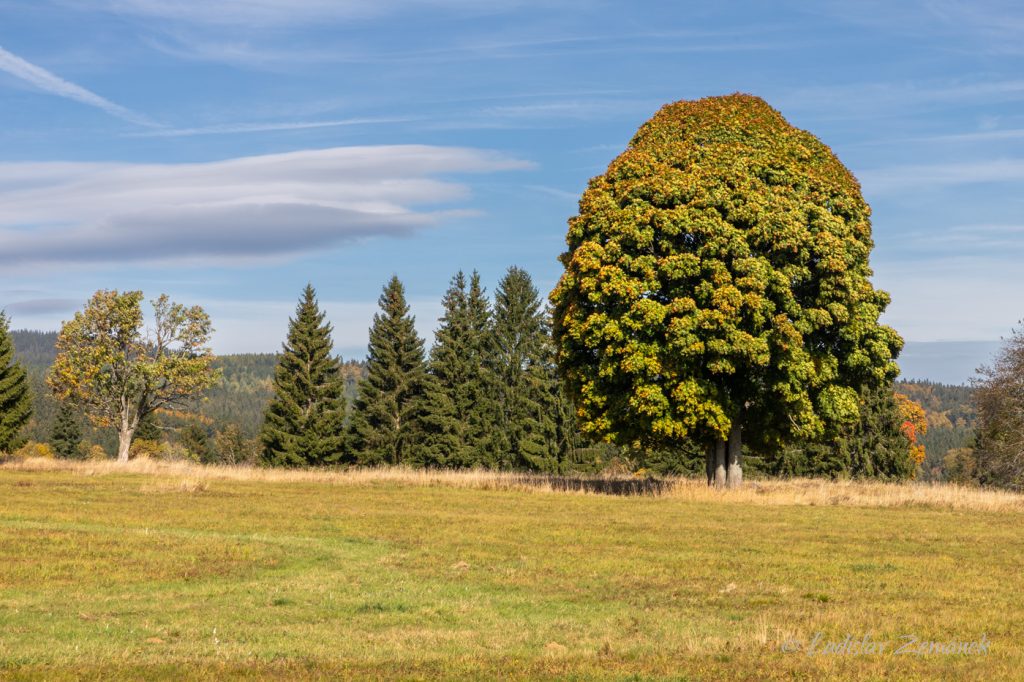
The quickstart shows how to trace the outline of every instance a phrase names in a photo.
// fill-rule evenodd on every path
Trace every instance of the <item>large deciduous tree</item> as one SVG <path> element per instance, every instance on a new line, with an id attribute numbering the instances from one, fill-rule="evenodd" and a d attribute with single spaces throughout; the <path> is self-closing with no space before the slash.
<path id="1" fill-rule="evenodd" d="M 263 459 L 265 463 L 276 466 L 300 466 L 340 461 L 344 453 L 346 401 L 344 395 L 345 382 L 340 360 L 333 355 L 332 329 L 318 305 L 315 290 L 307 284 L 289 327 L 287 339 L 276 366 L 273 382 L 274 396 L 266 411 L 261 436 L 264 447 Z"/>
<path id="2" fill-rule="evenodd" d="M 209 317 L 200 306 L 187 307 L 171 302 L 165 294 L 153 301 L 152 328 L 145 329 L 142 306 L 143 294 L 139 291 L 102 290 L 95 293 L 84 309 L 63 325 L 57 340 L 57 355 L 48 377 L 48 382 L 56 397 L 80 405 L 96 425 L 116 427 L 119 439 L 118 461 L 127 461 L 132 440 L 141 420 L 161 409 L 181 408 L 218 380 L 220 374 L 211 366 L 214 358 L 208 344 L 212 329 Z"/>
<path id="3" fill-rule="evenodd" d="M 0 453 L 9 453 L 19 448 L 25 442 L 20 432 L 32 416 L 32 401 L 26 372 L 14 357 L 15 349 L 9 331 L 9 324 L 6 315 L 0 310 Z"/>
<path id="4" fill-rule="evenodd" d="M 394 275 L 387 284 L 379 300 L 380 312 L 375 315 L 369 336 L 366 377 L 360 381 L 349 431 L 349 449 L 356 462 L 369 465 L 421 463 L 422 453 L 417 451 L 417 441 L 422 431 L 435 429 L 436 425 L 423 423 L 422 416 L 429 383 L 426 367 L 424 341 L 416 334 L 414 317 L 410 316 L 402 282 Z"/>
<path id="5" fill-rule="evenodd" d="M 707 446 L 709 482 L 737 484 L 743 479 L 740 458 L 743 437 L 758 447 L 775 447 L 788 439 L 820 439 L 829 429 L 858 421 L 860 392 L 886 384 L 898 372 L 894 360 L 903 343 L 895 331 L 878 322 L 890 296 L 872 287 L 868 259 L 872 246 L 870 212 L 856 179 L 818 138 L 787 123 L 779 113 L 757 97 L 740 94 L 667 104 L 641 128 L 603 175 L 592 178 L 569 225 L 563 275 L 552 295 L 560 368 L 585 432 L 625 445 L 676 447 L 689 438 Z"/>

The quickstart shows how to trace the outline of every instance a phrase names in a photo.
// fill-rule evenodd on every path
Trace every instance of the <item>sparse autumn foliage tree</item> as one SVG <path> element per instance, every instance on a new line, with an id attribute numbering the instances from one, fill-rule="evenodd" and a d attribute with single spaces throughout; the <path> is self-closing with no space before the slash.
<path id="1" fill-rule="evenodd" d="M 237 465 L 241 464 L 252 465 L 258 461 L 263 451 L 263 443 L 258 439 L 246 439 L 237 423 L 229 423 L 219 432 L 215 436 L 214 441 L 216 453 L 216 462 L 222 464 Z"/>
<path id="2" fill-rule="evenodd" d="M 945 480 L 953 483 L 964 484 L 977 483 L 975 452 L 973 448 L 963 447 L 961 448 L 953 448 L 947 451 L 943 458 L 943 467 Z"/>
<path id="3" fill-rule="evenodd" d="M 213 329 L 208 316 L 199 305 L 190 308 L 171 302 L 165 294 L 153 301 L 152 330 L 144 329 L 142 305 L 143 294 L 139 291 L 100 290 L 95 293 L 84 309 L 63 325 L 57 341 L 57 356 L 46 380 L 57 397 L 81 406 L 97 425 L 115 427 L 118 434 L 118 461 L 128 461 L 132 439 L 141 420 L 159 409 L 182 407 L 217 381 L 219 374 L 212 368 L 213 354 L 207 344 Z"/>
<path id="4" fill-rule="evenodd" d="M 4 313 L 0 311 L 0 453 L 10 453 L 20 448 L 26 441 L 20 434 L 22 429 L 28 422 L 32 414 L 32 402 L 27 375 L 23 367 L 14 358 L 14 345 L 9 333 L 8 320 Z"/>
<path id="5" fill-rule="evenodd" d="M 909 443 L 909 457 L 917 467 L 925 461 L 926 454 L 925 447 L 919 440 L 919 436 L 924 436 L 928 430 L 928 421 L 924 410 L 922 406 L 905 395 L 897 392 L 894 396 L 899 416 L 901 420 L 901 431 Z"/>
<path id="6" fill-rule="evenodd" d="M 878 322 L 890 296 L 872 287 L 868 259 L 872 247 L 870 213 L 855 178 L 817 137 L 789 125 L 778 112 L 757 97 L 737 94 L 668 104 L 643 126 L 603 174 L 591 180 L 569 225 L 563 275 L 552 295 L 559 366 L 585 432 L 625 446 L 672 448 L 691 438 L 707 446 L 709 482 L 737 485 L 742 479 L 740 456 L 744 432 L 752 445 L 765 449 L 790 439 L 819 439 L 831 425 L 856 423 L 860 390 L 889 383 L 897 372 L 894 360 L 903 343 L 895 331 Z"/>
<path id="7" fill-rule="evenodd" d="M 976 445 L 972 458 L 960 457 L 961 462 L 971 462 L 959 467 L 961 478 L 969 469 L 976 480 L 983 484 L 1019 488 L 1024 487 L 1024 329 L 1015 329 L 999 351 L 992 365 L 980 368 L 978 378 L 974 381 L 975 389 L 974 398 L 977 410 Z"/>

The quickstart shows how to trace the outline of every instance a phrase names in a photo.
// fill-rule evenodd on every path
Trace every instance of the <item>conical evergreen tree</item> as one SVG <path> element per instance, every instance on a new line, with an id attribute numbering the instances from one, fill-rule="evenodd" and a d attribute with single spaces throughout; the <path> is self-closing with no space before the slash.
<path id="1" fill-rule="evenodd" d="M 449 392 L 433 374 L 427 373 L 424 377 L 422 392 L 413 400 L 410 413 L 412 420 L 409 426 L 404 462 L 413 466 L 430 467 L 453 467 L 464 466 L 464 429 L 457 418 L 456 407 Z"/>
<path id="2" fill-rule="evenodd" d="M 51 434 L 50 443 L 58 457 L 62 458 L 75 459 L 81 457 L 80 445 L 82 441 L 80 418 L 71 404 L 62 400 Z"/>
<path id="3" fill-rule="evenodd" d="M 19 433 L 30 419 L 32 412 L 32 401 L 25 369 L 15 359 L 13 342 L 9 334 L 8 319 L 4 313 L 0 311 L 0 453 L 9 453 L 19 448 L 25 442 Z"/>
<path id="4" fill-rule="evenodd" d="M 448 466 L 494 465 L 493 432 L 497 414 L 491 365 L 488 360 L 491 354 L 491 321 L 490 308 L 478 273 L 474 272 L 467 291 L 465 275 L 460 271 L 454 276 L 443 301 L 445 311 L 436 334 L 429 365 L 430 373 L 437 378 L 440 389 L 446 394 L 447 400 L 432 403 L 442 410 L 450 410 L 449 414 L 431 413 L 445 438 L 457 442 Z"/>
<path id="5" fill-rule="evenodd" d="M 341 373 L 341 361 L 332 355 L 331 325 L 325 322 L 325 314 L 319 309 L 314 288 L 308 284 L 297 307 L 295 317 L 289 321 L 288 337 L 277 363 L 273 382 L 274 396 L 266 411 L 261 434 L 264 462 L 273 466 L 306 466 L 340 461 L 344 452 L 344 422 L 345 416 L 344 379 Z"/>
<path id="6" fill-rule="evenodd" d="M 496 377 L 501 407 L 498 433 L 501 440 L 503 455 L 499 463 L 502 467 L 525 468 L 547 471 L 559 471 L 558 426 L 556 420 L 558 387 L 553 365 L 546 319 L 539 295 L 528 273 L 517 267 L 511 267 L 499 284 L 495 296 L 492 364 Z"/>
<path id="7" fill-rule="evenodd" d="M 496 467 L 501 458 L 500 439 L 496 437 L 500 422 L 501 411 L 498 376 L 495 371 L 494 359 L 496 352 L 493 312 L 485 290 L 481 285 L 479 274 L 475 270 L 471 278 L 467 302 L 468 325 L 473 355 L 472 379 L 467 386 L 467 406 L 471 406 L 467 413 L 468 441 L 472 448 L 472 464 L 477 466 Z"/>
<path id="8" fill-rule="evenodd" d="M 380 312 L 374 316 L 368 348 L 367 376 L 360 381 L 349 433 L 351 454 L 358 463 L 367 465 L 386 464 L 416 464 L 423 454 L 417 451 L 416 437 L 427 427 L 422 419 L 428 386 L 423 340 L 416 334 L 413 317 L 409 313 L 403 285 L 394 275 L 386 286 L 379 300 Z"/>
<path id="9" fill-rule="evenodd" d="M 150 412 L 141 418 L 132 439 L 134 441 L 144 440 L 158 443 L 163 440 L 164 434 L 157 416 L 156 412 Z"/>
<path id="10" fill-rule="evenodd" d="M 202 463 L 212 463 L 214 458 L 210 440 L 210 435 L 205 427 L 195 422 L 191 422 L 181 430 L 179 437 L 179 441 L 193 459 Z"/>

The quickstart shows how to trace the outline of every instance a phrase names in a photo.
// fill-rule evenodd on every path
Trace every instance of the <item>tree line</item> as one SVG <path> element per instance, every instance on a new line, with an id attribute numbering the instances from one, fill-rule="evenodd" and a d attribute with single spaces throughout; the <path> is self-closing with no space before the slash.
<path id="1" fill-rule="evenodd" d="M 187 458 L 203 462 L 295 467 L 345 465 L 515 469 L 559 473 L 611 470 L 696 475 L 704 472 L 704 451 L 694 440 L 673 448 L 626 447 L 593 441 L 581 432 L 557 369 L 550 314 L 527 271 L 512 266 L 489 298 L 478 273 L 456 273 L 442 299 L 443 312 L 430 349 L 417 333 L 401 281 L 393 276 L 383 289 L 370 331 L 367 359 L 361 363 L 344 362 L 333 353 L 332 329 L 311 285 L 302 292 L 281 353 L 253 358 L 214 359 L 204 344 L 210 324 L 199 308 L 188 309 L 158 298 L 157 311 L 177 310 L 177 327 L 197 319 L 200 334 L 175 348 L 142 338 L 140 292 L 99 292 L 60 332 L 57 357 L 48 374 L 51 389 L 61 398 L 48 445 L 60 457 L 107 456 L 103 447 L 83 444 L 85 430 L 98 428 L 124 437 L 124 423 L 131 427 L 128 456 Z M 875 395 L 857 428 L 834 439 L 797 442 L 775 451 L 747 450 L 748 466 L 756 474 L 908 477 L 913 468 L 891 386 Z M 176 409 L 200 394 L 217 397 L 227 384 L 260 385 L 258 436 L 252 439 L 229 415 L 217 431 L 209 427 L 210 418 Z M 81 331 L 104 326 L 133 341 L 122 346 L 119 374 L 126 379 L 120 391 L 136 390 L 135 407 L 121 415 L 108 378 L 100 380 L 96 357 L 110 358 L 113 346 L 82 350 L 97 338 Z M 183 373 L 161 377 L 162 398 L 145 382 L 176 363 L 172 355 L 191 360 L 193 395 L 173 387 Z M 21 387 L 20 409 L 4 408 L 9 433 L 25 425 L 30 406 L 27 381 L 5 381 Z M 0 348 L 8 348 L 7 373 L 20 378 L 8 334 Z M 2 444 L 7 451 L 16 450 L 23 440 L 9 439 Z M 171 324 L 164 335 L 181 336 Z M 104 410 L 89 410 L 106 399 Z M 272 366 L 271 380 L 262 379 Z"/>
<path id="2" fill-rule="evenodd" d="M 791 125 L 761 98 L 736 94 L 667 104 L 639 129 L 627 148 L 590 182 L 569 222 L 561 277 L 546 307 L 525 271 L 511 267 L 489 300 L 477 276 L 456 275 L 444 298 L 444 316 L 430 352 L 415 330 L 401 282 L 394 276 L 384 288 L 372 327 L 365 370 L 352 400 L 346 398 L 340 363 L 333 355 L 331 329 L 310 285 L 303 294 L 277 362 L 259 440 L 260 460 L 274 466 L 342 465 L 472 466 L 557 472 L 585 466 L 608 447 L 633 464 L 705 475 L 713 485 L 740 485 L 744 470 L 787 475 L 845 475 L 900 479 L 915 475 L 925 458 L 926 415 L 917 403 L 893 392 L 902 337 L 879 320 L 891 297 L 871 284 L 871 214 L 855 177 L 818 138 Z M 154 302 L 155 332 L 141 336 L 141 292 L 97 292 L 92 301 L 62 328 L 48 385 L 57 394 L 118 434 L 118 458 L 129 458 L 132 440 L 154 415 L 179 410 L 189 397 L 217 385 L 220 376 L 207 342 L 211 323 L 200 307 L 184 308 L 161 297 Z"/>
<path id="3" fill-rule="evenodd" d="M 418 336 L 401 281 L 393 276 L 384 288 L 370 329 L 365 375 L 358 383 L 351 406 L 345 399 L 340 361 L 332 353 L 331 329 L 318 305 L 314 289 L 308 285 L 298 305 L 273 378 L 274 391 L 261 433 L 264 463 L 276 466 L 302 466 L 328 464 L 403 465 L 422 467 L 479 467 L 565 473 L 580 464 L 580 443 L 556 374 L 547 311 L 527 271 L 511 266 L 498 285 L 491 303 L 477 273 L 456 273 L 442 300 L 444 311 L 429 354 L 424 340 Z"/>

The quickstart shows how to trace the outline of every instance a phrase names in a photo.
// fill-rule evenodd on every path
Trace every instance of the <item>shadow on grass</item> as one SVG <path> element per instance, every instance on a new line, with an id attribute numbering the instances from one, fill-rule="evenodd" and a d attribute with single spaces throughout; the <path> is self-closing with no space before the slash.
<path id="1" fill-rule="evenodd" d="M 623 496 L 652 495 L 658 495 L 669 492 L 673 486 L 670 481 L 651 478 L 615 478 L 547 475 L 535 475 L 523 474 L 522 483 L 539 487 L 548 487 L 557 491 L 571 491 Z"/>

